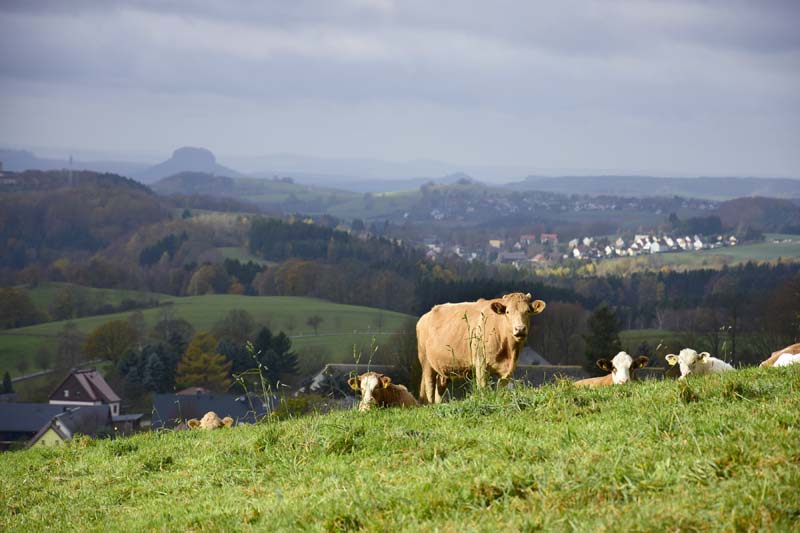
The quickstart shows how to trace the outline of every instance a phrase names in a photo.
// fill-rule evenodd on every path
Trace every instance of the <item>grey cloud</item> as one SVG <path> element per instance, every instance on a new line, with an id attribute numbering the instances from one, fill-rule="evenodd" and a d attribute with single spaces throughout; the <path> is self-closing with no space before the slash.
<path id="1" fill-rule="evenodd" d="M 617 150 L 636 137 L 632 131 L 677 132 L 686 127 L 711 135 L 714 123 L 749 128 L 771 127 L 797 141 L 800 118 L 800 4 L 792 1 L 745 2 L 733 0 L 662 2 L 567 0 L 558 3 L 498 1 L 489 3 L 371 0 L 266 2 L 90 1 L 0 2 L 0 98 L 6 101 L 28 101 L 18 88 L 29 82 L 46 93 L 46 87 L 79 87 L 70 103 L 123 90 L 158 96 L 154 101 L 204 101 L 210 117 L 227 124 L 231 119 L 212 107 L 220 99 L 241 99 L 249 109 L 273 109 L 307 105 L 319 114 L 281 114 L 282 126 L 313 128 L 332 119 L 342 120 L 341 109 L 352 109 L 363 125 L 413 136 L 415 124 L 391 113 L 428 118 L 451 137 L 440 142 L 444 150 L 457 154 L 460 146 L 482 146 L 466 132 L 450 132 L 443 121 L 470 116 L 461 126 L 492 124 L 493 135 L 502 134 L 498 116 L 513 117 L 515 135 L 525 134 L 528 123 L 531 137 L 548 143 L 543 124 L 564 130 L 558 141 L 575 143 L 571 153 L 580 158 L 580 147 L 592 142 L 582 131 L 616 132 Z M 531 158 L 519 141 L 505 143 L 518 151 L 511 154 L 494 140 L 486 143 L 485 157 Z M 438 155 L 409 153 L 419 145 L 396 143 L 393 158 Z M 754 146 L 754 158 L 775 158 L 775 147 Z M 687 165 L 700 165 L 703 155 L 686 146 Z M 800 167 L 796 156 L 778 154 L 787 169 Z M 382 126 L 368 116 L 375 105 L 381 107 Z M 12 125 L 0 126 L 0 141 L 10 138 Z M 153 124 L 159 124 L 167 114 L 153 108 Z M 298 151 L 318 149 L 321 139 L 314 145 L 283 148 Z M 354 141 L 350 153 L 357 154 L 358 144 Z M 575 166 L 591 166 L 589 158 Z"/>

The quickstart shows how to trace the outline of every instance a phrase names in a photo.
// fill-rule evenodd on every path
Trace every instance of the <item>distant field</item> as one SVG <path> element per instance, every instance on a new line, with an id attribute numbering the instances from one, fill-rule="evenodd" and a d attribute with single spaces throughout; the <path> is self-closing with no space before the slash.
<path id="1" fill-rule="evenodd" d="M 154 299 L 159 301 L 172 297 L 168 295 L 150 292 L 115 289 L 107 289 L 83 287 L 78 288 L 88 294 L 91 301 L 96 302 L 114 305 L 118 305 L 125 300 L 146 301 Z M 77 286 L 68 283 L 48 282 L 27 290 L 31 299 L 36 306 L 43 310 L 47 310 L 50 304 L 56 296 L 58 292 L 69 287 L 77 287 Z"/>
<path id="2" fill-rule="evenodd" d="M 207 331 L 230 310 L 241 309 L 251 312 L 257 324 L 266 324 L 274 331 L 284 330 L 289 336 L 301 336 L 293 341 L 294 347 L 299 350 L 305 347 L 322 347 L 330 357 L 330 362 L 352 362 L 353 344 L 368 346 L 373 336 L 382 340 L 388 336 L 372 332 L 399 330 L 411 317 L 401 313 L 365 307 L 337 304 L 318 299 L 290 297 L 256 297 L 233 295 L 207 295 L 190 297 L 166 297 L 165 301 L 172 301 L 173 316 L 186 319 L 199 331 Z M 33 355 L 41 345 L 54 349 L 57 334 L 64 326 L 64 320 L 0 332 L 0 369 L 8 369 L 12 376 L 20 374 L 16 369 L 18 358 L 27 358 L 30 363 L 25 373 L 38 370 Z M 131 312 L 81 318 L 74 321 L 80 331 L 87 334 L 100 325 L 112 320 L 126 320 Z M 152 326 L 164 312 L 163 308 L 154 308 L 142 311 L 147 325 Z M 318 315 L 323 319 L 318 329 L 319 336 L 315 336 L 312 328 L 305 322 L 312 315 Z"/>
<path id="3" fill-rule="evenodd" d="M 647 342 L 654 351 L 660 345 L 666 345 L 674 342 L 680 338 L 681 333 L 667 330 L 649 329 L 641 330 L 626 330 L 621 332 L 620 336 L 623 346 L 629 353 L 633 354 L 642 342 Z"/>
<path id="4" fill-rule="evenodd" d="M 276 263 L 272 261 L 268 261 L 253 255 L 244 247 L 219 247 L 215 249 L 222 255 L 223 259 L 227 259 L 238 260 L 243 263 L 252 262 L 261 266 L 275 265 Z"/>

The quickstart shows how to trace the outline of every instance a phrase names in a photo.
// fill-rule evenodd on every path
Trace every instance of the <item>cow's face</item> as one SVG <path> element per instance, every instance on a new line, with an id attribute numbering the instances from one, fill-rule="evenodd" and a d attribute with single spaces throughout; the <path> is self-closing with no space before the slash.
<path id="1" fill-rule="evenodd" d="M 530 294 L 513 293 L 505 296 L 500 300 L 492 303 L 491 308 L 496 314 L 504 316 L 507 321 L 511 334 L 516 341 L 520 342 L 524 342 L 529 332 L 530 326 L 530 316 L 541 313 L 544 310 L 546 303 L 540 300 L 533 301 Z"/>
<path id="2" fill-rule="evenodd" d="M 622 351 L 617 354 L 612 360 L 602 359 L 598 360 L 596 364 L 600 368 L 611 373 L 613 384 L 623 384 L 633 380 L 634 370 L 646 366 L 649 360 L 646 356 L 641 356 L 634 359 L 626 352 Z"/>
<path id="3" fill-rule="evenodd" d="M 668 354 L 665 358 L 669 365 L 673 366 L 677 364 L 680 366 L 681 376 L 679 379 L 683 379 L 694 371 L 697 366 L 706 364 L 711 355 L 707 352 L 699 353 L 692 349 L 686 348 L 681 350 L 677 356 L 673 354 Z"/>
<path id="4" fill-rule="evenodd" d="M 348 380 L 350 387 L 354 390 L 362 392 L 362 399 L 359 405 L 359 411 L 368 411 L 375 401 L 374 394 L 376 390 L 388 387 L 391 382 L 391 377 L 375 372 L 367 372 L 357 377 L 353 377 Z"/>

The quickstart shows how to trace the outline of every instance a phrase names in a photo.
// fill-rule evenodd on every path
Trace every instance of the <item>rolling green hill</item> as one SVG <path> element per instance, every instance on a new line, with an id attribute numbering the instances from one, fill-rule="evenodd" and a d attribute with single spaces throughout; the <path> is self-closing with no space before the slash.
<path id="1" fill-rule="evenodd" d="M 233 295 L 211 295 L 188 297 L 161 297 L 170 302 L 173 316 L 188 320 L 197 331 L 207 331 L 230 310 L 243 309 L 252 314 L 257 324 L 265 324 L 275 331 L 282 330 L 292 337 L 295 350 L 312 347 L 321 348 L 330 355 L 330 362 L 351 362 L 353 358 L 353 344 L 368 346 L 375 335 L 377 342 L 388 337 L 388 332 L 400 329 L 411 317 L 400 313 L 365 307 L 337 304 L 317 299 L 293 297 L 257 297 Z M 17 359 L 29 358 L 28 372 L 38 370 L 32 355 L 42 345 L 54 352 L 57 334 L 64 326 L 64 320 L 0 332 L 0 369 L 9 369 L 12 375 L 19 374 L 15 369 Z M 100 325 L 112 320 L 126 320 L 130 312 L 78 318 L 74 322 L 82 333 L 87 334 Z M 163 308 L 153 308 L 142 311 L 147 325 L 152 326 L 164 312 Z M 317 336 L 306 321 L 311 315 L 319 315 L 322 319 Z M 48 288 L 36 296 L 39 301 L 45 301 Z M 301 357 L 300 364 L 302 370 L 313 370 L 306 367 Z"/>
<path id="2" fill-rule="evenodd" d="M 108 289 L 78 286 L 70 283 L 54 282 L 46 282 L 27 290 L 32 302 L 41 310 L 46 311 L 59 292 L 68 288 L 75 288 L 86 292 L 87 297 L 93 301 L 117 306 L 126 300 L 140 301 L 161 300 L 173 298 L 169 295 L 143 291 L 116 289 Z"/>
<path id="3" fill-rule="evenodd" d="M 606 531 L 795 531 L 800 511 L 800 368 L 751 369 L 682 382 L 662 381 L 599 389 L 577 389 L 569 383 L 478 394 L 463 401 L 406 410 L 345 411 L 221 430 L 147 433 L 115 440 L 76 439 L 61 447 L 0 454 L 0 530 L 74 529 L 87 531 L 124 530 L 419 531 Z"/>

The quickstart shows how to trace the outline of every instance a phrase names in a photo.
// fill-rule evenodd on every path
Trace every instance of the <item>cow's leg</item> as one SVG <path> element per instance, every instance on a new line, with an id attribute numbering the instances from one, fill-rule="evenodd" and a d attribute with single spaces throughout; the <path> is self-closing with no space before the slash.
<path id="1" fill-rule="evenodd" d="M 488 371 L 485 365 L 481 364 L 477 364 L 475 368 L 475 380 L 478 388 L 485 388 L 487 385 L 488 375 Z"/>
<path id="2" fill-rule="evenodd" d="M 510 380 L 511 375 L 513 374 L 513 370 L 502 373 L 499 377 L 497 383 L 497 389 L 505 388 L 509 388 Z"/>
<path id="3" fill-rule="evenodd" d="M 435 403 L 440 404 L 443 400 L 444 394 L 446 390 L 449 381 L 447 377 L 438 375 L 436 379 L 435 389 Z"/>
<path id="4" fill-rule="evenodd" d="M 432 368 L 428 365 L 423 365 L 422 376 L 420 387 L 420 402 L 424 404 L 429 404 L 434 402 L 434 393 L 436 376 Z"/>

